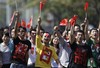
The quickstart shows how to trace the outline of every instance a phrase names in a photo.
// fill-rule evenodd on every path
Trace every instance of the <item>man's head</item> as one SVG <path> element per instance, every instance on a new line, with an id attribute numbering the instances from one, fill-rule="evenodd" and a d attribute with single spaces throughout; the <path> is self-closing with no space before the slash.
<path id="1" fill-rule="evenodd" d="M 82 42 L 84 36 L 84 32 L 82 30 L 78 30 L 80 31 L 77 31 L 75 36 L 76 40 L 76 41 L 81 42 Z"/>
<path id="2" fill-rule="evenodd" d="M 14 38 L 15 36 L 15 29 L 13 27 L 11 30 L 11 37 Z"/>
<path id="3" fill-rule="evenodd" d="M 75 24 L 74 27 L 74 31 L 79 31 L 80 30 L 80 26 L 77 24 Z"/>
<path id="4" fill-rule="evenodd" d="M 26 36 L 26 28 L 21 26 L 22 27 L 19 27 L 18 31 L 18 35 L 19 37 L 24 39 Z"/>
<path id="5" fill-rule="evenodd" d="M 31 39 L 35 39 L 36 37 L 36 29 L 31 29 L 30 32 Z"/>
<path id="6" fill-rule="evenodd" d="M 9 33 L 8 32 L 4 32 L 2 38 L 2 39 L 4 43 L 8 43 L 10 38 L 9 35 Z"/>
<path id="7" fill-rule="evenodd" d="M 95 28 L 94 28 L 90 30 L 90 37 L 94 39 L 97 39 L 98 37 L 98 30 Z"/>
<path id="8" fill-rule="evenodd" d="M 9 32 L 9 27 L 5 27 L 4 30 L 4 32 Z"/>
<path id="9" fill-rule="evenodd" d="M 42 40 L 44 44 L 49 44 L 49 42 L 51 38 L 50 34 L 47 32 L 46 31 L 43 35 Z"/>

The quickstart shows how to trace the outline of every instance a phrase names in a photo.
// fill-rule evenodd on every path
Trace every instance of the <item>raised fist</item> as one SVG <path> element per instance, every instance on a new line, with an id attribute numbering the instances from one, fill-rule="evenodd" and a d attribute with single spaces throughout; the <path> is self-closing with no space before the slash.
<path id="1" fill-rule="evenodd" d="M 18 13 L 20 12 L 16 11 L 14 13 L 15 18 L 18 19 L 19 19 L 20 14 Z"/>
<path id="2" fill-rule="evenodd" d="M 37 21 L 38 21 L 38 24 L 41 24 L 41 18 L 40 15 Z"/>

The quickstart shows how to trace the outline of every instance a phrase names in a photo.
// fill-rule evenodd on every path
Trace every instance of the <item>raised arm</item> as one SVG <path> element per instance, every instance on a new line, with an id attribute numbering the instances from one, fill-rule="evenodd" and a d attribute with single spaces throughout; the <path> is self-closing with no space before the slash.
<path id="1" fill-rule="evenodd" d="M 41 17 L 39 15 L 38 22 L 37 31 L 37 35 L 40 35 L 40 29 L 41 21 Z"/>
<path id="2" fill-rule="evenodd" d="M 89 21 L 88 23 L 88 21 L 85 17 L 84 25 L 85 23 L 84 34 L 86 42 L 88 40 L 89 40 L 88 28 Z"/>
<path id="3" fill-rule="evenodd" d="M 14 38 L 18 37 L 17 36 L 18 29 L 17 25 L 19 21 L 19 12 L 17 11 L 14 12 L 15 21 L 14 30 L 15 28 L 14 36 L 15 34 Z"/>
<path id="4" fill-rule="evenodd" d="M 65 42 L 64 39 L 59 31 L 59 27 L 57 26 L 54 27 L 54 32 L 56 33 L 59 38 L 60 44 L 64 45 Z"/>
<path id="5" fill-rule="evenodd" d="M 74 30 L 74 26 L 71 26 L 70 32 L 71 31 L 69 38 L 70 44 L 73 44 L 74 40 L 75 42 Z"/>

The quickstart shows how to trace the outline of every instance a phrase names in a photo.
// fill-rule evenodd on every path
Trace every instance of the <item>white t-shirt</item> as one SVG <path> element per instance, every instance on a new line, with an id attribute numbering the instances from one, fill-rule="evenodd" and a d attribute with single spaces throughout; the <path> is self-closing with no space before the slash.
<path id="1" fill-rule="evenodd" d="M 31 46 L 31 50 L 30 48 L 28 55 L 29 53 L 28 64 L 29 65 L 30 65 L 34 63 L 35 63 L 36 59 L 36 46 L 35 45 L 31 43 L 32 45 Z"/>
<path id="2" fill-rule="evenodd" d="M 60 49 L 60 58 L 59 59 L 62 66 L 67 67 L 68 67 L 69 62 L 69 58 L 72 51 L 70 47 L 69 42 L 68 44 L 66 40 L 61 40 L 64 38 L 60 39 L 61 44 Z"/>
<path id="3" fill-rule="evenodd" d="M 4 43 L 1 43 L 0 46 L 0 50 L 2 53 L 2 62 L 3 64 L 7 64 L 11 63 L 11 52 L 7 44 L 7 46 L 4 46 Z"/>

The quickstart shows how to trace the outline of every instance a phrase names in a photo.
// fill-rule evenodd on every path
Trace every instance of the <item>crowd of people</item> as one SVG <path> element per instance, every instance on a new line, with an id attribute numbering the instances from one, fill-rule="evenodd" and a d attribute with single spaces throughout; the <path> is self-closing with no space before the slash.
<path id="1" fill-rule="evenodd" d="M 10 29 L 8 28 L 0 29 L 0 68 L 100 68 L 100 23 L 98 27 L 99 28 L 93 28 L 90 30 L 88 30 L 88 23 L 89 25 L 87 18 L 85 18 L 85 22 L 81 24 L 82 25 L 76 24 L 75 25 L 68 27 L 68 25 L 62 33 L 60 28 L 58 27 L 60 26 L 54 26 L 53 32 L 51 35 L 49 32 L 45 32 L 41 25 L 41 19 L 40 15 L 37 21 L 37 26 L 33 28 L 34 27 L 31 27 L 29 32 L 27 32 L 27 30 L 25 27 L 21 26 L 18 27 L 17 25 L 20 17 L 19 12 L 16 11 L 14 17 L 15 15 L 15 23 L 14 27 Z"/>

